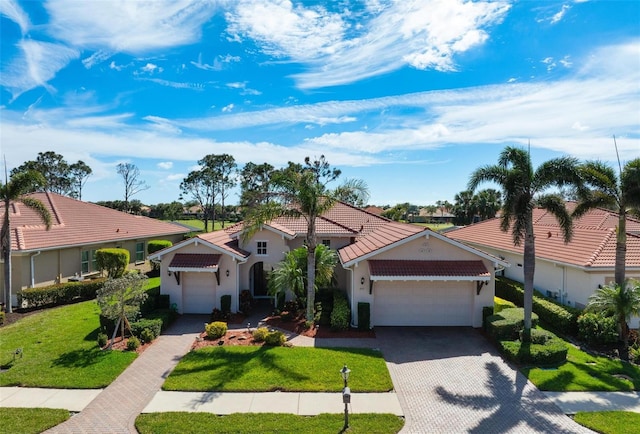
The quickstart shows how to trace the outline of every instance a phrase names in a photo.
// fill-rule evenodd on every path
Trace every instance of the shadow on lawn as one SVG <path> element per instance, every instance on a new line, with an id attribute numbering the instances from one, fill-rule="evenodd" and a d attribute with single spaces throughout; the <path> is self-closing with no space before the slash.
<path id="1" fill-rule="evenodd" d="M 102 351 L 97 348 L 91 349 L 83 349 L 70 351 L 63 354 L 54 360 L 52 362 L 52 366 L 70 368 L 87 367 L 98 363 L 108 355 L 109 351 Z"/>

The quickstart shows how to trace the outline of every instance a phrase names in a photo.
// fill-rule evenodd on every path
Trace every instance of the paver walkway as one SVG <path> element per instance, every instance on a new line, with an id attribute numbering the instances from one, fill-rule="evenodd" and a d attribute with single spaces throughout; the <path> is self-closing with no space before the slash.
<path id="1" fill-rule="evenodd" d="M 504 362 L 486 339 L 476 330 L 469 328 L 376 328 L 376 335 L 388 365 L 406 420 L 402 433 L 450 433 L 455 432 L 488 433 L 592 433 L 568 417 L 559 408 L 520 373 Z"/>
<path id="2" fill-rule="evenodd" d="M 190 348 L 199 332 L 203 330 L 204 317 L 188 316 L 179 319 L 129 366 L 122 374 L 79 413 L 63 423 L 47 431 L 47 433 L 137 433 L 135 426 L 135 419 L 160 389 L 165 379 L 180 359 Z"/>

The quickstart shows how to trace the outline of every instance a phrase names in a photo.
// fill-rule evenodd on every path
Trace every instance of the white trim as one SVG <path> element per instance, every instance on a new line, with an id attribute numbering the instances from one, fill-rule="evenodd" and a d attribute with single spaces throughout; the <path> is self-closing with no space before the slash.
<path id="1" fill-rule="evenodd" d="M 200 268 L 192 267 L 167 267 L 168 271 L 175 272 L 203 272 L 214 273 L 218 271 L 219 270 L 219 266 L 217 265 L 213 267 Z"/>
<path id="2" fill-rule="evenodd" d="M 373 281 L 481 281 L 488 282 L 492 279 L 490 277 L 470 276 L 380 276 L 372 275 L 368 278 Z"/>
<path id="3" fill-rule="evenodd" d="M 246 262 L 247 258 L 236 254 L 227 250 L 223 249 L 212 243 L 201 239 L 197 237 L 195 237 L 188 240 L 183 241 L 172 246 L 168 247 L 153 254 L 146 259 L 153 260 L 157 259 L 161 260 L 164 255 L 180 249 L 186 246 L 191 244 L 195 244 L 196 246 L 200 243 L 208 247 L 217 252 L 230 256 L 235 259 L 241 262 Z"/>
<path id="4" fill-rule="evenodd" d="M 262 225 L 261 224 L 260 230 L 266 229 L 279 235 L 290 240 L 294 239 L 299 234 L 295 233 L 292 235 L 275 228 L 271 226 L 267 223 L 266 223 Z M 239 239 L 242 233 L 247 232 L 243 229 L 242 229 L 237 232 L 233 233 L 234 234 L 229 236 L 233 239 Z"/>

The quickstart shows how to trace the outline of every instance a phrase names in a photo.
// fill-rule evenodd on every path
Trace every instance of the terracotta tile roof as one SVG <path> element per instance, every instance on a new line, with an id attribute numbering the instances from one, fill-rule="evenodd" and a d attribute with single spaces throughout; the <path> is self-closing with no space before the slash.
<path id="1" fill-rule="evenodd" d="M 104 207 L 52 193 L 35 193 L 29 196 L 41 201 L 52 215 L 52 228 L 47 231 L 36 212 L 20 203 L 11 203 L 12 250 L 17 251 L 28 251 L 57 248 L 66 246 L 94 244 L 132 239 L 140 239 L 188 233 L 188 229 L 177 225 L 145 217 L 132 215 Z M 4 210 L 0 210 L 0 217 L 4 217 Z"/>
<path id="2" fill-rule="evenodd" d="M 371 277 L 373 281 L 377 277 L 429 277 L 440 278 L 453 277 L 484 278 L 489 279 L 491 275 L 481 260 L 476 260 L 435 260 L 431 261 L 425 260 L 369 260 L 368 262 Z"/>
<path id="3" fill-rule="evenodd" d="M 534 213 L 534 225 L 536 256 L 542 258 L 583 267 L 596 267 L 613 268 L 615 264 L 616 230 L 618 215 L 609 211 L 598 209 L 575 221 L 573 238 L 568 244 L 564 243 L 560 229 L 554 218 L 543 210 L 536 209 Z M 500 227 L 500 220 L 496 218 L 454 230 L 447 233 L 447 237 L 463 242 L 478 246 L 523 254 L 523 245 L 516 247 L 513 243 L 511 232 L 501 232 Z M 640 267 L 640 236 L 633 233 L 640 222 L 633 219 L 627 219 L 627 248 L 626 263 L 627 267 Z"/>
<path id="4" fill-rule="evenodd" d="M 242 225 L 238 224 L 232 227 L 208 233 L 200 234 L 199 233 L 198 238 L 208 242 L 234 255 L 245 258 L 251 254 L 239 247 L 238 239 L 233 237 L 234 234 L 238 232 L 238 225 L 241 230 Z"/>
<path id="5" fill-rule="evenodd" d="M 401 223 L 389 221 L 385 221 L 385 224 L 378 227 L 364 236 L 362 236 L 354 243 L 344 247 L 338 251 L 340 259 L 343 264 L 347 263 L 409 237 L 422 232 L 430 232 L 428 228 L 415 225 Z"/>
<path id="6" fill-rule="evenodd" d="M 169 268 L 216 268 L 222 255 L 220 254 L 199 254 L 195 253 L 189 254 L 184 254 L 176 253 L 172 259 L 171 263 L 169 264 Z"/>

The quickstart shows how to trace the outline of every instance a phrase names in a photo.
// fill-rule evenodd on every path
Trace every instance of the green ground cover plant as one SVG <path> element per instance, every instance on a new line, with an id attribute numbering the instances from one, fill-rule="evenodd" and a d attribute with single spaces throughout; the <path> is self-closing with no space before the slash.
<path id="1" fill-rule="evenodd" d="M 141 434 L 166 434 L 170 433 L 197 434 L 208 432 L 245 434 L 264 433 L 311 433 L 318 434 L 329 433 L 333 434 L 341 432 L 344 422 L 344 417 L 340 414 L 322 414 L 315 416 L 301 416 L 289 414 L 273 414 L 269 413 L 253 414 L 235 414 L 220 416 L 207 413 L 169 412 L 165 413 L 157 413 L 141 414 L 136 420 L 135 426 Z M 389 434 L 399 432 L 405 423 L 403 419 L 391 414 L 354 414 L 349 417 L 350 426 L 344 433 L 357 434 L 361 433 L 372 434 Z"/>
<path id="2" fill-rule="evenodd" d="M 618 360 L 614 360 L 601 356 L 593 356 L 568 344 L 569 348 L 566 362 L 558 366 L 545 368 L 537 367 L 525 367 L 520 369 L 540 390 L 547 391 L 627 391 L 640 390 L 640 367 Z"/>
<path id="3" fill-rule="evenodd" d="M 345 362 L 352 371 L 349 383 L 352 392 L 385 392 L 394 388 L 382 354 L 378 351 L 368 349 L 236 346 L 237 347 L 207 347 L 187 353 L 169 376 L 163 386 L 163 390 L 188 391 L 211 391 L 264 392 L 277 390 L 291 392 L 340 392 L 343 385 L 339 372 Z"/>
<path id="4" fill-rule="evenodd" d="M 575 415 L 574 420 L 578 423 L 586 427 L 603 434 L 636 434 L 640 425 L 640 413 L 624 411 L 606 411 L 604 412 L 580 412 Z"/>
<path id="5" fill-rule="evenodd" d="M 36 408 L 3 408 L 0 408 L 0 432 L 4 433 L 19 434 L 36 434 L 41 433 L 67 420 L 70 416 L 68 410 L 60 409 Z"/>
<path id="6" fill-rule="evenodd" d="M 0 329 L 0 363 L 7 371 L 0 375 L 0 386 L 46 387 L 55 388 L 101 388 L 111 383 L 136 357 L 136 353 L 115 351 L 102 351 L 97 344 L 97 338 L 99 331 L 99 308 L 94 300 L 36 312 Z M 21 348 L 21 356 L 14 356 L 17 348 Z"/>

